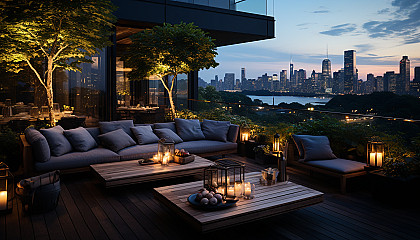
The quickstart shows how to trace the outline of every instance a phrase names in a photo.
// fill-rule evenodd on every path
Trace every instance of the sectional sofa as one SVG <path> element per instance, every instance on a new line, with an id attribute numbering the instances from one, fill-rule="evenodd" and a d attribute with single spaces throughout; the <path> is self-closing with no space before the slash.
<path id="1" fill-rule="evenodd" d="M 158 140 L 162 138 L 174 140 L 176 149 L 184 149 L 193 154 L 203 156 L 222 155 L 236 152 L 239 126 L 226 121 L 203 120 L 203 123 L 197 120 L 175 119 L 174 122 L 147 124 L 133 124 L 133 120 L 127 120 L 104 122 L 99 122 L 99 127 L 89 128 L 80 128 L 65 130 L 59 125 L 53 128 L 37 130 L 33 128 L 27 128 L 21 137 L 22 145 L 24 174 L 28 176 L 38 173 L 56 170 L 82 170 L 92 164 L 121 161 L 133 160 L 146 157 L 150 157 L 157 152 Z"/>

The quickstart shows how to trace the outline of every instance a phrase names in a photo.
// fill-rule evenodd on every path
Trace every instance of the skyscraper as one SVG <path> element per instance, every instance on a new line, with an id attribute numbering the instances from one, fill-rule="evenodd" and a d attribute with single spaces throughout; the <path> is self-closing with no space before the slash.
<path id="1" fill-rule="evenodd" d="M 287 70 L 282 70 L 280 73 L 280 80 L 279 78 L 280 84 L 280 88 L 281 90 L 285 90 L 288 86 L 287 85 Z"/>
<path id="2" fill-rule="evenodd" d="M 354 50 L 348 50 L 344 52 L 344 92 L 345 94 L 354 93 L 356 89 L 354 88 L 355 82 L 357 85 L 356 70 L 356 51 Z"/>
<path id="3" fill-rule="evenodd" d="M 241 82 L 245 81 L 243 80 L 245 79 L 246 81 L 246 72 L 245 68 L 241 68 Z"/>
<path id="4" fill-rule="evenodd" d="M 235 85 L 235 74 L 233 73 L 225 73 L 224 82 L 224 90 L 233 90 Z"/>
<path id="5" fill-rule="evenodd" d="M 289 80 L 291 84 L 291 86 L 296 86 L 296 84 L 297 83 L 293 82 L 294 76 L 293 63 L 290 63 L 290 76 Z"/>
<path id="6" fill-rule="evenodd" d="M 397 93 L 400 94 L 406 94 L 409 92 L 410 88 L 410 61 L 408 58 L 408 56 L 403 56 L 401 60 L 400 61 L 400 72 L 399 77 L 397 81 Z"/>

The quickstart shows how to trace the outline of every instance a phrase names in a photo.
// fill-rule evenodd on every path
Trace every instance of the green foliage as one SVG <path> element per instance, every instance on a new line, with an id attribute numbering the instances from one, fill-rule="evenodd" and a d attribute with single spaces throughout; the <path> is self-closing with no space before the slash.
<path id="1" fill-rule="evenodd" d="M 1 129 L 0 134 L 0 162 L 5 162 L 14 172 L 18 167 L 20 162 L 19 139 L 19 134 L 14 132 L 13 130 L 7 127 L 5 127 Z"/>
<path id="2" fill-rule="evenodd" d="M 172 112 L 174 118 L 176 113 L 172 95 L 174 84 L 177 74 L 186 73 L 218 66 L 218 64 L 214 59 L 217 54 L 214 40 L 207 36 L 206 33 L 192 23 L 187 24 L 183 23 L 173 25 L 166 23 L 162 26 L 156 26 L 133 35 L 131 38 L 133 42 L 128 48 L 128 50 L 123 59 L 128 67 L 132 69 L 128 74 L 129 80 L 142 80 L 153 75 L 159 77 L 168 94 Z M 164 78 L 168 76 L 174 76 L 170 86 Z"/>
<path id="3" fill-rule="evenodd" d="M 156 26 L 151 29 L 147 29 L 132 36 L 131 38 L 133 42 L 129 47 L 125 57 L 126 65 L 133 69 L 128 75 L 131 80 L 141 80 L 147 77 L 154 75 L 161 77 L 170 75 L 174 76 L 181 73 L 188 73 L 191 71 L 197 71 L 206 68 L 216 67 L 218 64 L 214 59 L 217 54 L 214 40 L 207 36 L 205 32 L 200 29 L 192 23 L 187 24 L 183 23 L 173 25 L 166 23 L 162 26 Z"/>
<path id="4" fill-rule="evenodd" d="M 350 124 L 328 117 L 321 118 L 323 119 L 304 122 L 295 125 L 294 134 L 323 135 L 328 137 L 330 141 L 332 150 L 337 156 L 345 158 L 354 158 L 361 161 L 365 161 L 366 157 L 366 150 L 367 142 L 371 136 L 377 135 L 373 129 L 362 124 Z"/>
<path id="5" fill-rule="evenodd" d="M 263 154 L 267 155 L 270 154 L 270 147 L 267 145 L 259 145 L 255 147 L 254 146 L 253 151 L 257 154 Z"/>
<path id="6" fill-rule="evenodd" d="M 50 57 L 54 68 L 60 67 L 69 70 L 80 70 L 77 65 L 83 62 L 92 62 L 87 57 L 91 56 L 97 53 L 102 49 L 112 44 L 109 40 L 115 18 L 111 13 L 115 9 L 110 0 L 82 0 L 62 1 L 50 0 L 36 1 L 15 0 L 11 1 L 5 1 L 0 6 L 1 15 L 0 20 L 0 60 L 8 63 L 7 68 L 12 71 L 19 72 L 26 65 L 28 61 L 45 60 Z"/>

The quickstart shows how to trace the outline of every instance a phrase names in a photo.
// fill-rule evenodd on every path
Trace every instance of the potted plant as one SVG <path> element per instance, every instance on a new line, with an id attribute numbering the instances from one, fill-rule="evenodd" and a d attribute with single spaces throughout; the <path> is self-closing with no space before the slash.
<path id="1" fill-rule="evenodd" d="M 270 147 L 267 145 L 259 145 L 253 148 L 253 149 L 255 153 L 255 159 L 257 163 L 261 164 L 265 164 L 272 163 L 276 162 L 276 158 L 270 151 Z"/>

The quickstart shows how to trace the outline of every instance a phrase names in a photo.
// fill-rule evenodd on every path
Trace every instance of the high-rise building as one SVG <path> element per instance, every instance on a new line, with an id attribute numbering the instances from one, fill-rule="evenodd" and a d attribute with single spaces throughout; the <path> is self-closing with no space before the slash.
<path id="1" fill-rule="evenodd" d="M 233 73 L 225 73 L 224 82 L 224 90 L 233 90 L 235 85 L 235 74 Z"/>
<path id="2" fill-rule="evenodd" d="M 344 52 L 344 92 L 345 94 L 354 93 L 356 90 L 354 86 L 356 82 L 357 85 L 356 68 L 356 51 L 354 50 L 348 50 Z"/>
<path id="3" fill-rule="evenodd" d="M 298 86 L 302 86 L 303 85 L 305 80 L 306 80 L 306 70 L 302 69 L 299 69 L 298 73 L 297 71 L 297 84 Z"/>
<path id="4" fill-rule="evenodd" d="M 389 71 L 385 73 L 383 78 L 384 82 L 384 91 L 393 92 L 393 93 L 397 93 L 397 82 L 398 74 L 394 74 L 396 73 L 393 71 Z"/>
<path id="5" fill-rule="evenodd" d="M 382 92 L 385 91 L 384 88 L 384 81 L 383 76 L 379 76 L 375 77 L 376 86 L 374 87 L 376 87 L 376 91 L 378 92 Z"/>
<path id="6" fill-rule="evenodd" d="M 415 67 L 414 70 L 414 78 L 412 82 L 411 83 L 411 94 L 415 95 L 416 96 L 420 96 L 420 67 Z"/>
<path id="7" fill-rule="evenodd" d="M 396 89 L 398 94 L 406 94 L 409 92 L 410 88 L 410 61 L 408 58 L 408 56 L 403 56 L 401 60 L 400 61 L 400 72 L 399 77 L 397 80 L 397 84 Z"/>
<path id="8" fill-rule="evenodd" d="M 364 91 L 364 93 L 368 93 L 367 94 L 377 91 L 376 88 L 376 79 L 372 73 L 368 73 L 370 74 L 367 74 L 367 79 Z"/>
<path id="9" fill-rule="evenodd" d="M 280 87 L 279 85 L 280 90 L 286 90 L 284 89 L 288 88 L 287 83 L 287 70 L 282 70 L 280 73 L 279 83 Z"/>
<path id="10" fill-rule="evenodd" d="M 295 79 L 294 76 L 294 68 L 293 63 L 290 63 L 290 76 L 289 80 L 291 84 L 291 86 L 295 87 L 296 86 L 296 82 L 292 81 Z"/>
<path id="11" fill-rule="evenodd" d="M 242 83 L 245 79 L 246 81 L 246 72 L 245 68 L 241 68 L 241 81 Z"/>

